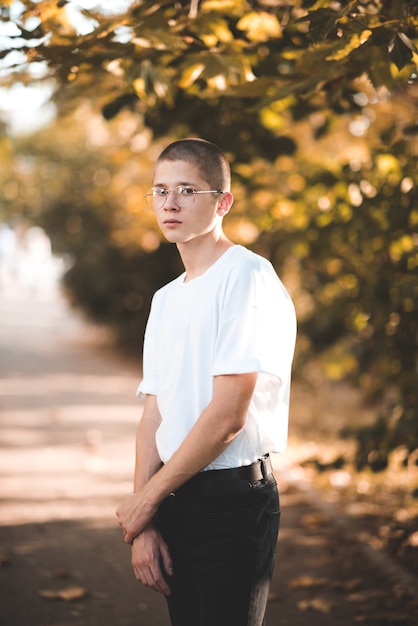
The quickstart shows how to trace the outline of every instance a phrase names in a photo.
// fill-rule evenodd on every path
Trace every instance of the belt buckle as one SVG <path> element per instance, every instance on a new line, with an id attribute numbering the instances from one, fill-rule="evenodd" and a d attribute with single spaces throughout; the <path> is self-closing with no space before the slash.
<path id="1" fill-rule="evenodd" d="M 267 481 L 268 473 L 267 462 L 266 457 L 263 456 L 260 460 L 261 469 L 262 477 L 263 482 L 266 483 Z"/>

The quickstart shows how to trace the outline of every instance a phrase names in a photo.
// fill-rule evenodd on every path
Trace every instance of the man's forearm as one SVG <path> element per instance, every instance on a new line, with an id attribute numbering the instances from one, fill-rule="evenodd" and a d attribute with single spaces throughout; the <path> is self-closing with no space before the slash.
<path id="1" fill-rule="evenodd" d="M 231 442 L 245 426 L 248 409 L 257 378 L 257 374 L 244 374 L 240 375 L 222 376 L 216 379 L 214 396 L 212 401 L 202 414 L 180 447 L 166 464 L 152 477 L 144 488 L 143 495 L 154 505 L 158 505 L 168 495 L 186 482 L 226 450 Z"/>
<path id="2" fill-rule="evenodd" d="M 136 437 L 136 455 L 134 479 L 134 492 L 139 491 L 161 467 L 161 462 L 156 445 L 156 432 L 161 421 L 161 417 L 158 410 L 156 399 L 154 396 L 147 396 L 145 401 L 143 414 L 138 426 Z"/>

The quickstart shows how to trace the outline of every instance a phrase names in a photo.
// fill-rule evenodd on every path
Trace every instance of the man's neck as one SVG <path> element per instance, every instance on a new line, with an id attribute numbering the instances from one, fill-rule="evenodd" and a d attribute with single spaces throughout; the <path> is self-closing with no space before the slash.
<path id="1" fill-rule="evenodd" d="M 178 249 L 186 271 L 185 283 L 201 275 L 223 255 L 225 251 L 234 245 L 222 232 L 216 239 L 207 239 L 201 238 L 188 242 L 177 244 Z"/>

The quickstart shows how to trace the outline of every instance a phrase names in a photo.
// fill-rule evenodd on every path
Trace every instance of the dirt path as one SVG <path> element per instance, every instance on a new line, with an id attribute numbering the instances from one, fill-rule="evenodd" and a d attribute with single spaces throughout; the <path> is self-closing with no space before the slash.
<path id="1" fill-rule="evenodd" d="M 19 294 L 0 300 L 0 623 L 6 626 L 168 626 L 164 599 L 137 584 L 130 570 L 129 555 L 114 517 L 115 504 L 131 489 L 134 435 L 140 407 L 134 395 L 139 375 L 139 364 L 124 361 L 105 346 L 102 336 L 69 312 L 64 302 L 54 291 L 41 297 Z M 291 466 L 290 456 L 275 460 L 282 496 L 282 525 L 277 552 L 277 562 L 268 610 L 268 626 L 395 625 L 411 626 L 418 623 L 418 610 L 411 577 L 402 578 L 402 570 L 391 569 L 389 560 L 378 561 L 357 541 L 356 530 L 342 523 L 308 485 L 300 485 L 296 468 Z"/>

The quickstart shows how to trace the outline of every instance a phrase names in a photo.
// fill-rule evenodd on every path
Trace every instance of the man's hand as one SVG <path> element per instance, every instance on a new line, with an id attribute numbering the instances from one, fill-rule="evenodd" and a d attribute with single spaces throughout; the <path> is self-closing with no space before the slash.
<path id="1" fill-rule="evenodd" d="M 132 564 L 135 576 L 142 584 L 154 590 L 167 596 L 170 595 L 170 589 L 165 577 L 173 574 L 172 563 L 168 548 L 158 531 L 150 524 L 134 539 L 132 547 Z"/>
<path id="2" fill-rule="evenodd" d="M 131 544 L 135 538 L 143 531 L 155 515 L 157 509 L 157 505 L 150 502 L 145 496 L 142 490 L 127 497 L 119 506 L 116 511 L 116 515 L 124 533 L 125 542 Z"/>

